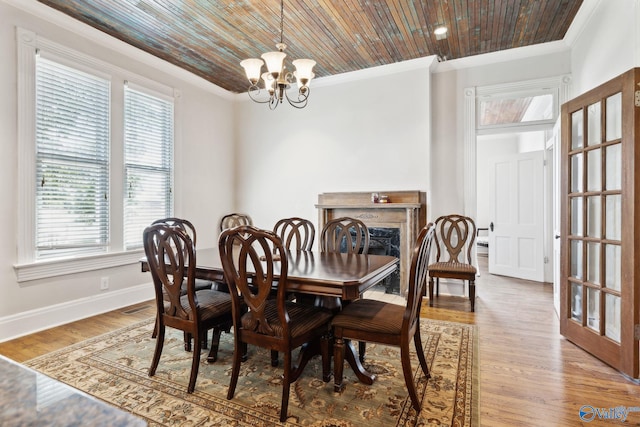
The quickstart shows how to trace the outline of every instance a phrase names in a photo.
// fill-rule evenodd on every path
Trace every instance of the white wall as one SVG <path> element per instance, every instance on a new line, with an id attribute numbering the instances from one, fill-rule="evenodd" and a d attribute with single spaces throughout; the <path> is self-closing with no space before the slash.
<path id="1" fill-rule="evenodd" d="M 200 79 L 79 23 L 35 1 L 24 0 L 18 3 L 20 10 L 0 0 L 0 50 L 2 57 L 0 68 L 0 136 L 3 154 L 0 158 L 0 218 L 4 230 L 0 251 L 0 342 L 5 339 L 152 298 L 153 292 L 148 273 L 142 274 L 137 264 L 39 280 L 17 283 L 13 266 L 17 261 L 17 229 L 21 218 L 17 217 L 17 81 L 16 25 L 35 32 L 40 36 L 155 81 L 180 90 L 176 136 L 175 215 L 192 219 L 198 230 L 198 246 L 215 246 L 217 239 L 217 219 L 233 208 L 233 189 L 229 184 L 232 180 L 234 168 L 233 135 L 233 96 L 221 94 L 220 89 Z M 102 276 L 110 277 L 109 291 L 100 291 L 99 283 Z"/>
<path id="2" fill-rule="evenodd" d="M 281 217 L 298 216 L 307 218 L 317 223 L 318 214 L 315 206 L 319 192 L 350 191 L 381 192 L 395 190 L 430 190 L 430 119 L 431 115 L 429 62 L 422 61 L 416 69 L 335 84 L 313 86 L 308 106 L 300 111 L 285 103 L 271 112 L 267 106 L 242 99 L 238 104 L 237 151 L 237 189 L 239 209 L 251 215 L 257 225 L 270 229 Z"/>
<path id="3" fill-rule="evenodd" d="M 585 0 L 585 3 L 594 3 L 589 7 L 590 15 L 585 17 L 586 25 L 576 34 L 571 53 L 573 77 L 573 97 L 583 93 L 635 67 L 640 66 L 640 0 Z"/>

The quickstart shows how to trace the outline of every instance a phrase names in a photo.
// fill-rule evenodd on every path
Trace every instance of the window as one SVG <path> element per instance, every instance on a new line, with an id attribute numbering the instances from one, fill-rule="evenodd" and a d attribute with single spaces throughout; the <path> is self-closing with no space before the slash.
<path id="1" fill-rule="evenodd" d="M 108 202 L 109 188 L 109 126 L 110 82 L 106 80 L 40 57 L 36 61 L 35 139 L 36 147 L 36 198 L 35 207 L 36 229 L 36 259 L 106 252 L 108 242 L 109 208 Z"/>
<path id="2" fill-rule="evenodd" d="M 136 263 L 142 254 L 142 230 L 155 219 L 173 215 L 173 162 L 175 101 L 180 95 L 173 89 L 55 43 L 26 30 L 17 28 L 18 68 L 18 260 L 14 267 L 18 282 Z"/>
<path id="3" fill-rule="evenodd" d="M 124 241 L 126 249 L 142 248 L 142 235 L 144 228 L 156 219 L 171 216 L 172 206 L 173 125 L 173 101 L 165 100 L 131 88 L 127 84 L 124 100 L 125 105 L 124 112 L 125 119 L 124 132 L 126 186 L 124 208 Z"/>

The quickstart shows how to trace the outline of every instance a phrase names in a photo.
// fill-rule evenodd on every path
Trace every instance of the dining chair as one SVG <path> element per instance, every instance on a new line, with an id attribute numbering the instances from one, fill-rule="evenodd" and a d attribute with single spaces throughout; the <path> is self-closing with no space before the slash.
<path id="1" fill-rule="evenodd" d="M 242 360 L 240 356 L 242 344 L 252 344 L 285 354 L 283 368 L 284 374 L 280 418 L 281 423 L 286 420 L 291 383 L 296 381 L 301 372 L 294 369 L 292 362 L 292 350 L 305 344 L 316 343 L 321 349 L 323 372 L 323 378 L 330 378 L 329 339 L 329 326 L 332 315 L 329 311 L 313 306 L 303 305 L 287 299 L 288 260 L 286 251 L 280 238 L 273 231 L 262 230 L 252 226 L 241 226 L 223 231 L 219 240 L 219 248 L 225 279 L 229 286 L 233 304 L 234 343 L 235 343 L 233 365 L 227 399 L 233 399 L 238 379 Z M 270 297 L 272 288 L 277 281 L 277 294 L 275 298 Z M 246 311 L 240 310 L 242 302 L 248 307 Z"/>
<path id="2" fill-rule="evenodd" d="M 189 221 L 185 219 L 173 217 L 154 220 L 151 225 L 162 224 L 166 224 L 173 227 L 177 227 L 184 232 L 188 234 L 192 241 L 194 246 L 196 245 L 196 239 L 197 239 L 195 226 Z M 195 286 L 196 291 L 204 289 L 208 289 L 212 288 L 213 284 L 211 281 L 199 279 L 196 279 Z M 191 337 L 185 332 L 185 351 L 191 351 Z M 207 333 L 205 330 L 203 340 L 203 348 L 207 348 L 208 344 Z M 152 334 L 152 338 L 157 337 L 157 321 Z M 187 291 L 186 284 L 184 282 L 182 291 L 184 295 Z"/>
<path id="3" fill-rule="evenodd" d="M 367 226 L 359 219 L 347 217 L 341 217 L 328 221 L 322 229 L 320 243 L 322 252 L 329 252 L 367 254 L 368 252 L 370 240 L 370 234 Z M 366 350 L 366 341 L 359 342 L 358 357 L 361 363 L 364 362 Z M 336 310 L 342 306 L 343 302 L 334 300 L 332 304 L 325 299 L 322 303 L 327 307 L 332 307 Z"/>
<path id="4" fill-rule="evenodd" d="M 243 225 L 253 225 L 253 220 L 249 215 L 240 213 L 231 213 L 223 216 L 220 221 L 219 226 L 221 232 L 227 229 Z"/>
<path id="5" fill-rule="evenodd" d="M 369 249 L 370 235 L 367 226 L 359 219 L 347 217 L 342 217 L 328 221 L 322 229 L 320 243 L 322 252 L 356 253 L 367 254 Z"/>
<path id="6" fill-rule="evenodd" d="M 214 330 L 212 343 L 207 359 L 210 363 L 216 361 L 220 335 L 222 331 L 229 331 L 232 324 L 232 302 L 230 294 L 210 289 L 195 291 L 196 258 L 195 247 L 189 235 L 180 228 L 161 223 L 147 227 L 143 234 L 144 247 L 147 260 L 153 279 L 157 312 L 157 334 L 155 350 L 148 376 L 155 375 L 163 348 L 166 326 L 171 327 L 187 333 L 194 338 L 192 365 L 187 390 L 188 394 L 194 391 L 199 366 L 202 340 L 195 337 L 202 337 L 205 331 Z M 187 292 L 183 292 L 186 283 Z"/>
<path id="7" fill-rule="evenodd" d="M 428 381 L 430 375 L 423 349 L 420 333 L 420 312 L 424 287 L 428 278 L 428 266 L 435 228 L 430 223 L 420 231 L 412 253 L 406 306 L 370 299 L 360 299 L 352 302 L 333 318 L 332 323 L 334 341 L 334 391 L 341 392 L 345 386 L 343 382 L 343 371 L 345 356 L 345 339 L 353 339 L 366 342 L 371 342 L 400 347 L 401 361 L 405 382 L 412 404 L 416 411 L 420 410 L 420 404 L 413 379 L 413 372 L 411 366 L 410 343 L 413 339 L 421 369 Z"/>
<path id="8" fill-rule="evenodd" d="M 429 265 L 429 305 L 433 307 L 434 297 L 434 278 L 435 280 L 435 295 L 439 297 L 439 278 L 457 279 L 467 281 L 469 285 L 469 296 L 471 307 L 471 312 L 475 312 L 475 278 L 478 271 L 472 263 L 472 251 L 476 235 L 476 227 L 474 221 L 469 217 L 456 214 L 452 214 L 438 217 L 435 222 L 435 235 L 434 239 L 436 248 L 435 262 Z"/>
<path id="9" fill-rule="evenodd" d="M 292 250 L 302 250 L 309 251 L 312 249 L 315 238 L 315 228 L 312 222 L 306 219 L 295 217 L 283 218 L 276 222 L 273 230 L 281 239 L 285 248 Z"/>

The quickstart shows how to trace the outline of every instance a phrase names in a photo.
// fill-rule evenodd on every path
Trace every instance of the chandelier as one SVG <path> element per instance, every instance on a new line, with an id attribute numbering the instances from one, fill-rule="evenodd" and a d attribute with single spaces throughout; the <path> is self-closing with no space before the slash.
<path id="1" fill-rule="evenodd" d="M 302 108 L 306 107 L 310 91 L 309 84 L 315 75 L 312 70 L 316 62 L 310 59 L 299 59 L 292 61 L 295 71 L 291 72 L 287 70 L 284 61 L 286 55 L 284 51 L 287 46 L 283 43 L 284 11 L 283 4 L 284 0 L 281 0 L 280 43 L 275 44 L 278 51 L 267 52 L 261 55 L 262 59 L 252 58 L 243 60 L 239 63 L 244 69 L 250 84 L 247 92 L 250 98 L 257 103 L 268 103 L 270 110 L 275 109 L 285 98 L 293 107 Z M 293 83 L 297 83 L 297 96 L 289 97 L 288 90 Z M 269 94 L 261 94 L 262 90 L 258 85 L 261 78 L 264 84 L 264 90 Z M 262 73 L 262 63 L 266 63 L 267 72 Z"/>

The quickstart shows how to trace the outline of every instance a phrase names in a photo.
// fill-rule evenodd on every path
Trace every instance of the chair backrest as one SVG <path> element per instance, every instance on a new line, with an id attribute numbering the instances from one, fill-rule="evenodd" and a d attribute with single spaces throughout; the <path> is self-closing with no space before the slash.
<path id="1" fill-rule="evenodd" d="M 182 290 L 185 282 L 191 313 L 197 315 L 197 301 L 195 291 L 195 246 L 190 236 L 179 226 L 174 226 L 163 223 L 148 226 L 144 231 L 143 238 L 145 253 L 154 284 L 158 313 L 185 320 L 196 320 L 193 316 L 189 316 L 182 305 L 180 298 L 184 294 Z"/>
<path id="2" fill-rule="evenodd" d="M 433 224 L 429 223 L 421 230 L 419 234 L 412 252 L 411 267 L 410 265 L 407 301 L 405 312 L 403 319 L 403 331 L 408 331 L 414 323 L 419 315 L 419 311 L 421 304 L 424 289 L 428 280 L 428 268 L 435 232 L 435 228 Z"/>
<path id="3" fill-rule="evenodd" d="M 360 219 L 344 217 L 331 220 L 326 223 L 321 233 L 321 252 L 359 253 L 364 254 L 368 254 L 370 235 L 367 227 Z"/>
<path id="4" fill-rule="evenodd" d="M 231 213 L 222 217 L 219 224 L 221 232 L 227 229 L 236 227 L 244 225 L 253 225 L 253 222 L 250 216 L 246 214 L 236 213 Z"/>
<path id="5" fill-rule="evenodd" d="M 188 234 L 192 241 L 194 246 L 196 245 L 196 230 L 193 224 L 189 221 L 185 219 L 173 217 L 168 217 L 170 218 L 166 218 L 155 220 L 151 225 L 161 224 L 165 224 L 171 226 L 180 228 L 183 231 Z"/>
<path id="6" fill-rule="evenodd" d="M 273 230 L 281 239 L 285 248 L 292 250 L 301 250 L 308 251 L 312 249 L 315 237 L 315 228 L 312 222 L 306 219 L 296 217 L 280 219 L 275 225 Z"/>
<path id="7" fill-rule="evenodd" d="M 248 224 L 223 231 L 219 239 L 219 249 L 226 283 L 228 284 L 233 303 L 234 329 L 238 331 L 242 304 L 243 301 L 250 313 L 248 318 L 243 316 L 242 329 L 246 332 L 268 336 L 272 339 L 289 339 L 289 329 L 288 325 L 289 317 L 285 307 L 287 281 L 288 261 L 285 250 L 279 237 L 271 231 L 259 229 Z M 273 286 L 277 286 L 277 292 L 276 301 L 280 326 L 269 324 L 265 311 Z"/>
<path id="8" fill-rule="evenodd" d="M 476 235 L 476 227 L 474 221 L 469 217 L 456 214 L 440 216 L 435 222 L 435 235 L 434 239 L 436 243 L 436 261 L 441 262 L 453 262 L 467 264 L 471 264 L 471 254 Z"/>

